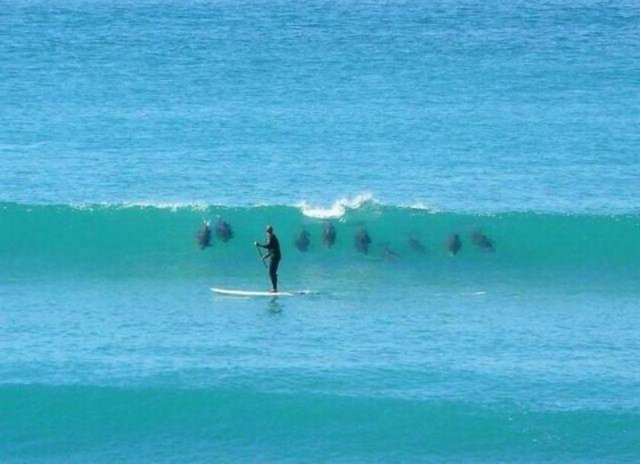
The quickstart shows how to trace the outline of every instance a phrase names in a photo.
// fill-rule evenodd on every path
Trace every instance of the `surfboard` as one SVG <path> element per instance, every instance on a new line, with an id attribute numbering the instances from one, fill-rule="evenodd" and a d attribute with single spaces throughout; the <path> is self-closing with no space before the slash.
<path id="1" fill-rule="evenodd" d="M 284 292 L 279 292 L 257 291 L 253 291 L 237 290 L 229 289 L 213 288 L 212 286 L 211 291 L 219 295 L 229 296 L 246 297 L 271 297 L 290 296 L 294 296 L 294 293 Z"/>

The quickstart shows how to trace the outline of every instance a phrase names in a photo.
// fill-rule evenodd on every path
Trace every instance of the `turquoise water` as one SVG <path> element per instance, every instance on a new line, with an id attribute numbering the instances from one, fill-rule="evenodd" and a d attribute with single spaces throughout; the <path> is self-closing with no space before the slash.
<path id="1" fill-rule="evenodd" d="M 0 441 L 1 463 L 279 462 L 637 462 L 640 458 L 640 191 L 640 10 L 636 2 L 387 2 L 57 1 L 0 1 Z M 297 293 L 293 298 L 246 299 L 215 297 L 209 287 L 265 290 L 270 283 L 253 245 L 270 222 L 282 242 L 281 289 Z M 210 247 L 199 248 L 196 236 L 204 221 L 227 221 L 234 233 L 228 242 L 213 234 Z M 355 249 L 355 236 L 365 230 L 372 240 L 366 254 Z M 336 228 L 336 243 L 328 248 L 321 239 L 327 223 Z M 299 251 L 294 242 L 303 230 L 310 234 L 309 250 Z M 453 257 L 446 246 L 452 233 L 460 236 L 461 248 Z"/>

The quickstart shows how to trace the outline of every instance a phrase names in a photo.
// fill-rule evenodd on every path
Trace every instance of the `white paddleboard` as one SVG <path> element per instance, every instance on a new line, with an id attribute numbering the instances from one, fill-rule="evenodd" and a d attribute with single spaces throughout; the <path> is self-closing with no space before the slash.
<path id="1" fill-rule="evenodd" d="M 257 291 L 252 291 L 238 290 L 215 288 L 210 289 L 216 294 L 227 296 L 250 297 L 271 297 L 290 296 L 294 296 L 294 294 L 287 292 L 279 292 Z"/>

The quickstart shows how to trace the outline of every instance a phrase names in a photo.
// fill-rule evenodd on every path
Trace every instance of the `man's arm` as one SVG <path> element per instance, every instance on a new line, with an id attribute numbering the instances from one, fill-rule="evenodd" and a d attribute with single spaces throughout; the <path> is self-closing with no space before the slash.
<path id="1" fill-rule="evenodd" d="M 257 243 L 259 242 L 255 242 L 257 246 L 268 249 L 272 249 L 273 247 L 273 236 L 271 235 L 269 235 L 267 239 L 266 245 L 265 243 L 264 245 Z"/>
<path id="2" fill-rule="evenodd" d="M 262 248 L 269 249 L 270 251 L 271 245 L 271 238 L 270 236 L 266 244 L 263 245 L 256 241 L 254 242 L 255 246 Z M 261 258 L 264 259 L 271 257 L 271 251 L 268 252 L 270 253 L 268 253 Z"/>

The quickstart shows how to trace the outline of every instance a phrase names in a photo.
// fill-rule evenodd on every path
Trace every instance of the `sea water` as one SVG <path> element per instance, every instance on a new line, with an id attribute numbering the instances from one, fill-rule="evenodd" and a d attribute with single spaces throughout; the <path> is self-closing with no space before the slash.
<path id="1" fill-rule="evenodd" d="M 553 1 L 531 2 L 467 1 L 166 1 L 0 0 L 0 463 L 416 462 L 636 462 L 640 461 L 640 10 L 637 2 Z M 234 298 L 214 296 L 209 287 L 267 291 L 271 283 L 252 242 L 264 239 L 264 226 L 272 224 L 281 242 L 280 289 L 297 293 L 291 298 Z M 211 245 L 201 249 L 196 236 L 206 220 L 212 225 Z M 231 239 L 214 233 L 222 220 L 232 228 Z M 303 252 L 294 243 L 305 230 L 311 242 Z M 355 237 L 365 232 L 372 242 L 358 251 Z M 335 244 L 322 241 L 329 223 L 336 232 Z M 455 255 L 448 245 L 456 233 L 462 245 Z"/>

